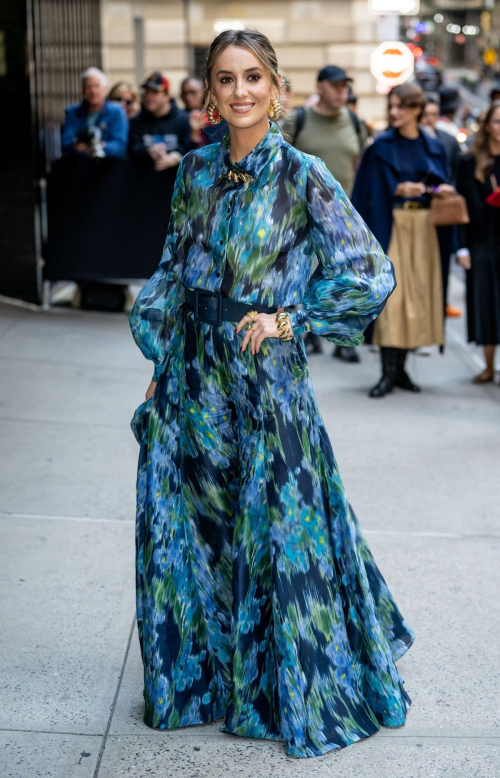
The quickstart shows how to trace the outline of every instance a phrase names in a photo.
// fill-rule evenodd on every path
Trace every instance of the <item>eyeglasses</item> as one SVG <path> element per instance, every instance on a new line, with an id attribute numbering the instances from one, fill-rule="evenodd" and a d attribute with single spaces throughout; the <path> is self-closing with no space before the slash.
<path id="1" fill-rule="evenodd" d="M 120 102 L 125 105 L 129 106 L 133 105 L 134 101 L 134 99 L 128 99 L 117 97 L 113 99 L 116 102 Z"/>

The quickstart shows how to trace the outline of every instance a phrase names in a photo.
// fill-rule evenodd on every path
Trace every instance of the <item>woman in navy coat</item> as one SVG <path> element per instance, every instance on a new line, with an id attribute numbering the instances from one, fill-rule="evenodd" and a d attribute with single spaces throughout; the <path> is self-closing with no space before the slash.
<path id="1" fill-rule="evenodd" d="M 417 125 L 425 103 L 424 92 L 415 84 L 404 84 L 394 88 L 389 95 L 390 129 L 379 137 L 363 156 L 354 187 L 352 202 L 395 265 L 398 286 L 374 328 L 373 342 L 381 346 L 382 378 L 369 394 L 373 397 L 380 397 L 391 392 L 394 386 L 415 392 L 420 390 L 404 370 L 408 350 L 434 344 L 442 345 L 444 336 L 443 275 L 441 257 L 449 257 L 451 242 L 450 228 L 434 228 L 429 221 L 430 196 L 447 196 L 454 190 L 446 184 L 448 178 L 446 154 L 442 143 L 424 133 Z"/>

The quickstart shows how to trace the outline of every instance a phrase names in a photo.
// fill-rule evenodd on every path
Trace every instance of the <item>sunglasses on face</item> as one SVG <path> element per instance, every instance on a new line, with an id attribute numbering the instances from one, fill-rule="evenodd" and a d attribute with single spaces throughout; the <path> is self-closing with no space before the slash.
<path id="1" fill-rule="evenodd" d="M 129 106 L 133 105 L 134 101 L 134 99 L 116 98 L 115 99 L 116 102 L 120 102 L 125 105 Z"/>

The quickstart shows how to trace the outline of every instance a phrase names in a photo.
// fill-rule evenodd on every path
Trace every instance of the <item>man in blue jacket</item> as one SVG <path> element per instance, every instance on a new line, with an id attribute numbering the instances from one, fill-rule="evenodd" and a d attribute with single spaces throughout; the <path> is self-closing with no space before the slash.
<path id="1" fill-rule="evenodd" d="M 82 82 L 83 102 L 66 107 L 64 122 L 61 129 L 61 143 L 63 155 L 86 155 L 96 157 L 126 157 L 129 127 L 127 117 L 121 104 L 106 100 L 107 77 L 100 69 L 91 67 L 82 73 Z"/>

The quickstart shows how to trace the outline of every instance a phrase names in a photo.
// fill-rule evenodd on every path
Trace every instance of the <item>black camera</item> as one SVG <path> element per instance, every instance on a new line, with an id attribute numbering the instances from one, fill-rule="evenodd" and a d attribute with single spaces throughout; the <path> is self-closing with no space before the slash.
<path id="1" fill-rule="evenodd" d="M 76 143 L 85 143 L 89 148 L 89 155 L 92 157 L 99 157 L 101 158 L 105 156 L 104 148 L 102 142 L 102 133 L 100 128 L 94 125 L 91 125 L 76 133 Z"/>

